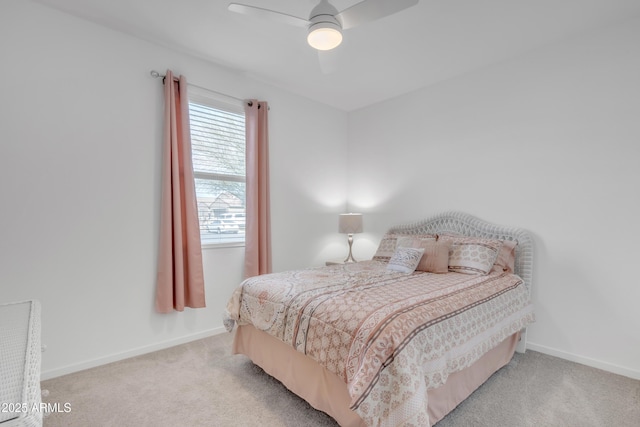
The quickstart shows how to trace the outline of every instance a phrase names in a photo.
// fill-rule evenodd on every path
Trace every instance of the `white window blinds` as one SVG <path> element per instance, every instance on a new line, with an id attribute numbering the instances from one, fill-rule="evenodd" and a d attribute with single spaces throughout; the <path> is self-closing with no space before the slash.
<path id="1" fill-rule="evenodd" d="M 203 244 L 230 243 L 243 243 L 245 224 L 245 118 L 243 108 L 239 101 L 236 105 L 210 97 L 190 94 L 189 108 L 193 163 L 200 224 L 201 238 Z"/>

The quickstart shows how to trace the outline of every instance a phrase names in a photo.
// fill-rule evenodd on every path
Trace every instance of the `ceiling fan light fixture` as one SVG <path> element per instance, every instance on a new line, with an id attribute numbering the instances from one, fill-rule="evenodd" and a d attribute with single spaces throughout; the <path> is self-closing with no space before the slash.
<path id="1" fill-rule="evenodd" d="M 309 45 L 318 50 L 330 50 L 335 48 L 341 44 L 343 38 L 341 29 L 339 25 L 329 22 L 320 22 L 313 24 L 309 27 L 309 31 L 307 39 Z"/>

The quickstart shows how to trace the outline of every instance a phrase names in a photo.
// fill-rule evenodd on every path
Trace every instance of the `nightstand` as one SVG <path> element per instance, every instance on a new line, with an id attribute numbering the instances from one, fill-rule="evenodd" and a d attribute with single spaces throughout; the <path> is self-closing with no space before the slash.
<path id="1" fill-rule="evenodd" d="M 343 261 L 326 261 L 326 266 L 337 265 L 345 264 L 347 262 Z M 352 261 L 354 262 L 349 262 L 350 264 L 353 263 L 358 262 L 356 261 Z"/>

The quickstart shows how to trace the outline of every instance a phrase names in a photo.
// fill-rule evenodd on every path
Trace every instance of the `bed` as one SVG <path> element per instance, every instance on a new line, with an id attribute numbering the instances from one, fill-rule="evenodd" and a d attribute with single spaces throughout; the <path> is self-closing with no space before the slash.
<path id="1" fill-rule="evenodd" d="M 243 354 L 317 409 L 326 412 L 343 427 L 378 426 L 430 426 L 443 418 L 495 372 L 510 361 L 516 349 L 524 353 L 526 346 L 526 327 L 536 320 L 531 300 L 533 244 L 530 234 L 523 229 L 492 224 L 461 212 L 447 212 L 418 222 L 393 227 L 385 233 L 373 258 L 365 261 L 263 275 L 247 279 L 236 289 L 228 303 L 224 321 L 226 329 L 235 332 L 232 353 Z"/>

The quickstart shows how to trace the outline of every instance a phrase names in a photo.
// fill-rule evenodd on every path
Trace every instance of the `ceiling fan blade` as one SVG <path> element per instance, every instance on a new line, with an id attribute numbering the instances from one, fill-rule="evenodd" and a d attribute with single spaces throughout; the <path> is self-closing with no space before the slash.
<path id="1" fill-rule="evenodd" d="M 349 7 L 335 16 L 341 21 L 343 29 L 347 29 L 388 16 L 418 4 L 419 0 L 366 0 Z"/>
<path id="2" fill-rule="evenodd" d="M 228 6 L 228 10 L 230 11 L 248 15 L 252 15 L 261 18 L 265 18 L 291 25 L 307 28 L 310 23 L 308 20 L 291 15 L 253 6 L 235 3 L 230 3 Z"/>

